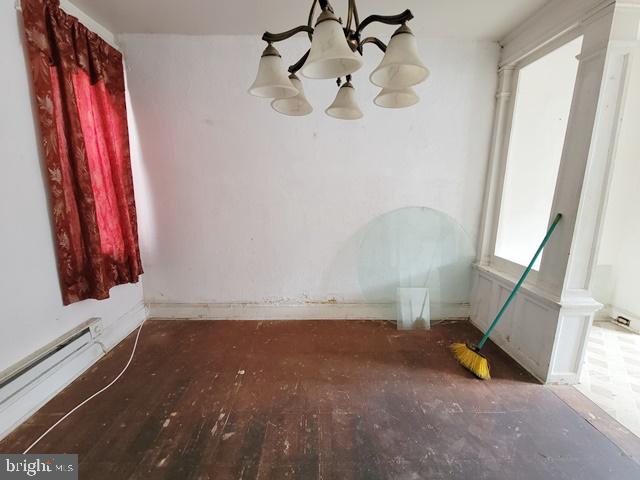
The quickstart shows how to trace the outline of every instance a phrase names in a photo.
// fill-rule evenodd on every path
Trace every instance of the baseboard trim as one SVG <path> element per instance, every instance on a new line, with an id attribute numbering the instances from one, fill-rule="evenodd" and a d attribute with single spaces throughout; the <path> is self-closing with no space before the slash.
<path id="1" fill-rule="evenodd" d="M 608 304 L 594 314 L 594 322 L 601 321 L 609 321 L 613 319 L 611 308 Z"/>
<path id="2" fill-rule="evenodd" d="M 55 396 L 85 372 L 110 350 L 124 339 L 147 318 L 147 308 L 141 301 L 121 317 L 92 342 L 68 357 L 49 371 L 46 375 L 36 380 L 23 392 L 0 410 L 0 441 L 24 422 Z"/>
<path id="3" fill-rule="evenodd" d="M 382 320 L 393 321 L 397 320 L 396 303 L 321 303 L 287 304 L 223 303 L 149 303 L 149 318 L 176 319 L 222 320 L 351 320 L 355 319 L 366 320 Z M 470 308 L 468 304 L 447 305 L 443 310 L 445 319 L 467 319 L 470 314 Z"/>
<path id="4" fill-rule="evenodd" d="M 630 325 L 627 327 L 623 327 L 636 333 L 640 333 L 640 317 L 629 311 L 619 308 L 615 306 L 609 306 L 609 314 L 610 320 L 613 320 L 618 326 L 619 324 L 615 321 L 620 316 L 624 317 L 630 321 Z"/>
<path id="5" fill-rule="evenodd" d="M 116 346 L 140 326 L 141 323 L 149 317 L 149 313 L 147 305 L 141 301 L 122 316 L 101 335 L 98 340 L 102 343 L 107 352 Z"/>
<path id="6" fill-rule="evenodd" d="M 377 320 L 396 320 L 395 304 L 390 303 L 370 304 L 326 304 L 318 303 L 277 305 L 279 304 L 227 303 L 150 303 L 149 308 L 149 318 L 216 320 L 345 320 L 354 319 Z"/>

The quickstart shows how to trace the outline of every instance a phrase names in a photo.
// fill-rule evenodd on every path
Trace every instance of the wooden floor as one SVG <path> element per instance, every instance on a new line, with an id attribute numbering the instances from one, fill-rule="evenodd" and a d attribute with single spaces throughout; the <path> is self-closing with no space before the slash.
<path id="1" fill-rule="evenodd" d="M 443 323 L 426 332 L 398 332 L 392 324 L 372 321 L 271 322 L 148 321 L 143 328 L 139 350 L 127 374 L 117 384 L 68 419 L 33 450 L 39 453 L 80 453 L 80 479 L 343 479 L 618 479 L 640 479 L 640 467 L 549 389 L 540 385 L 492 345 L 487 349 L 494 379 L 485 383 L 474 378 L 456 364 L 446 348 L 451 341 L 478 340 L 478 332 L 466 322 Z M 70 387 L 60 394 L 0 445 L 0 452 L 19 452 L 72 406 L 111 380 L 127 360 L 132 344 L 131 336 Z"/>

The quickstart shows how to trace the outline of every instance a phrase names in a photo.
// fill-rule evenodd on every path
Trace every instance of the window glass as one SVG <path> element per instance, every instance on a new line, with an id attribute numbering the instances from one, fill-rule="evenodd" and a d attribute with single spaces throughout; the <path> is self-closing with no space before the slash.
<path id="1" fill-rule="evenodd" d="M 495 255 L 521 265 L 527 265 L 547 230 L 572 100 L 578 65 L 576 56 L 580 53 L 582 42 L 581 37 L 568 43 L 520 69 L 516 93 L 496 242 Z M 534 268 L 539 269 L 540 257 Z"/>

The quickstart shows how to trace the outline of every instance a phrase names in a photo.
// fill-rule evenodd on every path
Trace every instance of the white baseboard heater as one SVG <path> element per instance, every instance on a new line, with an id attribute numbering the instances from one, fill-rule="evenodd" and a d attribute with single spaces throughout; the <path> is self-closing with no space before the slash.
<path id="1" fill-rule="evenodd" d="M 0 412 L 21 397 L 56 370 L 56 368 L 72 357 L 96 342 L 95 337 L 101 327 L 101 320 L 97 318 L 92 318 L 46 345 L 22 360 L 0 373 Z"/>

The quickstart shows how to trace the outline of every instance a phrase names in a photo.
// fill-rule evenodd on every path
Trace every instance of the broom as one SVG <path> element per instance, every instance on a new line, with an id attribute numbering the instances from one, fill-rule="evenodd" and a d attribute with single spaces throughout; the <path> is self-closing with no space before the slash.
<path id="1" fill-rule="evenodd" d="M 504 313 L 532 269 L 536 261 L 561 219 L 563 215 L 559 213 L 556 216 L 547 233 L 532 259 L 502 307 L 481 340 L 477 345 L 473 345 L 460 343 L 454 343 L 450 347 L 454 355 L 460 364 L 470 371 L 480 379 L 490 379 L 490 373 L 488 361 L 485 356 L 480 353 L 491 333 Z"/>

